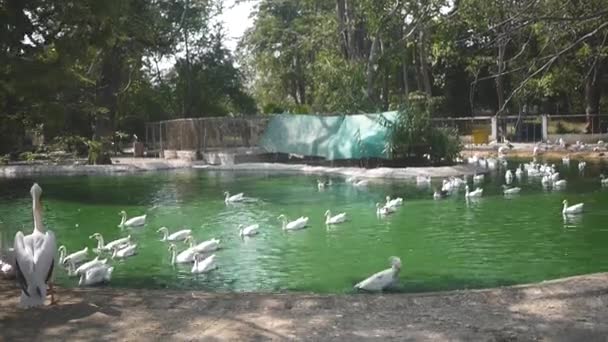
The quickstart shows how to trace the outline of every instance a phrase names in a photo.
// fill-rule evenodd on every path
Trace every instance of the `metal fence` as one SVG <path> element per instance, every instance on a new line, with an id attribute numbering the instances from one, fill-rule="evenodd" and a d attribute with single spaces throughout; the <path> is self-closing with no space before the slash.
<path id="1" fill-rule="evenodd" d="M 146 147 L 149 152 L 159 152 L 165 150 L 184 150 L 205 151 L 215 148 L 244 147 L 252 147 L 257 145 L 270 118 L 256 116 L 258 117 L 239 117 L 235 118 L 225 117 L 194 118 L 169 120 L 165 121 L 146 123 L 145 132 Z"/>

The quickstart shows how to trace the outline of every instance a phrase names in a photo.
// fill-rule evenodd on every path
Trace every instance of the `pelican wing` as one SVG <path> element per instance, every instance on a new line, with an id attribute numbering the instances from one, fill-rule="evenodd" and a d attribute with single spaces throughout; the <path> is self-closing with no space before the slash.
<path id="1" fill-rule="evenodd" d="M 388 270 L 381 271 L 374 274 L 366 279 L 355 285 L 355 288 L 371 291 L 379 291 L 383 289 L 387 286 L 391 284 L 393 280 L 393 269 L 386 269 Z"/>
<path id="2" fill-rule="evenodd" d="M 34 258 L 31 247 L 27 245 L 23 233 L 20 231 L 16 233 L 14 241 L 15 261 L 17 282 L 24 293 L 29 297 L 30 295 L 27 289 L 34 279 L 33 280 L 34 262 Z"/>
<path id="3" fill-rule="evenodd" d="M 45 283 L 49 281 L 53 271 L 54 264 L 54 260 L 56 248 L 56 241 L 54 233 L 51 231 L 47 231 L 42 238 L 37 241 L 41 241 L 41 247 L 36 246 L 34 253 L 34 272 L 40 281 Z"/>

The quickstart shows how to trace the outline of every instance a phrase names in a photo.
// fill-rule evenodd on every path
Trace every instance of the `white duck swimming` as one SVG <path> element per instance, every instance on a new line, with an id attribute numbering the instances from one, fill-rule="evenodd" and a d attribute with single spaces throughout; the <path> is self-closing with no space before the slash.
<path id="1" fill-rule="evenodd" d="M 391 199 L 390 196 L 386 196 L 386 201 L 385 206 L 390 208 L 395 209 L 403 204 L 403 198 L 399 197 L 395 198 L 396 199 Z"/>
<path id="2" fill-rule="evenodd" d="M 391 214 L 395 212 L 395 209 L 390 207 L 387 207 L 383 205 L 380 203 L 376 203 L 376 214 L 379 216 L 386 216 Z"/>
<path id="3" fill-rule="evenodd" d="M 193 249 L 194 252 L 199 253 L 207 253 L 215 251 L 219 249 L 220 247 L 220 240 L 215 238 L 207 240 L 197 244 L 192 236 L 190 236 L 184 240 L 184 243 L 189 243 L 190 248 Z"/>
<path id="4" fill-rule="evenodd" d="M 114 251 L 112 255 L 112 259 L 117 258 L 126 258 L 137 254 L 137 244 L 128 244 L 125 246 L 118 246 L 114 248 Z"/>
<path id="5" fill-rule="evenodd" d="M 242 237 L 247 236 L 253 236 L 257 234 L 259 229 L 259 224 L 256 224 L 250 225 L 246 227 L 244 225 L 240 224 L 238 227 L 239 231 L 239 235 Z"/>
<path id="6" fill-rule="evenodd" d="M 82 264 L 73 272 L 76 275 L 80 275 L 84 273 L 90 269 L 97 267 L 101 265 L 105 265 L 106 264 L 108 259 L 99 260 L 99 256 L 98 256 L 92 260 Z"/>
<path id="7" fill-rule="evenodd" d="M 483 193 L 483 189 L 478 187 L 477 189 L 471 192 L 469 190 L 468 184 L 465 188 L 465 197 L 469 198 L 476 197 L 481 197 Z"/>
<path id="8" fill-rule="evenodd" d="M 376 273 L 364 280 L 354 286 L 356 289 L 368 291 L 381 291 L 391 285 L 396 281 L 401 268 L 401 260 L 397 257 L 390 257 L 391 268 Z"/>
<path id="9" fill-rule="evenodd" d="M 127 214 L 124 210 L 119 213 L 122 217 L 119 227 L 123 228 L 126 227 L 137 227 L 142 226 L 145 224 L 146 218 L 147 215 L 143 215 L 134 217 L 127 219 Z"/>
<path id="10" fill-rule="evenodd" d="M 416 179 L 416 183 L 419 185 L 426 185 L 431 184 L 431 178 L 432 177 L 428 176 L 417 175 Z"/>
<path id="11" fill-rule="evenodd" d="M 217 255 L 213 254 L 201 260 L 201 254 L 197 252 L 194 256 L 194 264 L 191 270 L 191 274 L 197 274 L 206 273 L 211 271 L 217 268 L 215 261 L 216 256 Z"/>
<path id="12" fill-rule="evenodd" d="M 600 174 L 600 182 L 602 186 L 608 186 L 608 178 L 606 178 L 604 174 Z"/>
<path id="13" fill-rule="evenodd" d="M 79 251 L 73 253 L 66 256 L 67 252 L 67 248 L 63 245 L 59 247 L 58 252 L 60 253 L 59 262 L 60 264 L 66 266 L 69 262 L 75 269 L 75 265 L 80 263 L 86 260 L 88 252 L 88 246 Z"/>
<path id="14" fill-rule="evenodd" d="M 507 188 L 509 187 L 503 186 L 503 194 L 506 195 L 510 195 L 519 194 L 521 190 L 521 188 L 517 187 Z"/>
<path id="15" fill-rule="evenodd" d="M 578 164 L 578 166 L 579 172 L 583 172 L 586 166 L 586 162 L 584 161 L 580 161 Z"/>
<path id="16" fill-rule="evenodd" d="M 162 232 L 164 237 L 160 240 L 163 241 L 180 241 L 184 240 L 189 236 L 191 235 L 191 231 L 190 229 L 186 229 L 180 230 L 169 235 L 169 231 L 167 227 L 162 227 L 157 230 L 157 232 Z"/>
<path id="17" fill-rule="evenodd" d="M 368 185 L 369 183 L 369 181 L 367 180 L 354 180 L 353 182 L 353 186 L 358 187 L 364 187 Z"/>
<path id="18" fill-rule="evenodd" d="M 176 255 L 176 247 L 174 244 L 170 244 L 169 248 L 168 249 L 171 254 L 171 264 L 180 263 L 189 263 L 194 261 L 194 256 L 196 253 L 193 248 L 188 248 L 185 250 Z"/>
<path id="19" fill-rule="evenodd" d="M 562 213 L 563 215 L 578 214 L 583 212 L 584 203 L 580 203 L 570 206 L 568 206 L 568 202 L 567 200 L 563 200 L 563 206 Z"/>
<path id="20" fill-rule="evenodd" d="M 244 201 L 244 193 L 240 193 L 230 196 L 230 193 L 226 191 L 225 193 L 224 191 L 225 198 L 225 202 L 226 204 L 231 203 L 241 202 Z"/>
<path id="21" fill-rule="evenodd" d="M 308 224 L 309 218 L 307 217 L 301 217 L 293 221 L 289 222 L 288 221 L 287 217 L 282 214 L 277 217 L 278 220 L 281 220 L 282 224 L 282 229 L 285 230 L 296 230 L 306 228 L 307 224 Z"/>
<path id="22" fill-rule="evenodd" d="M 79 286 L 90 286 L 110 281 L 114 268 L 114 267 L 104 264 L 98 265 L 87 270 L 87 271 L 80 274 Z"/>
<path id="23" fill-rule="evenodd" d="M 567 181 L 564 179 L 556 181 L 553 182 L 553 187 L 556 188 L 563 188 L 567 185 Z"/>
<path id="24" fill-rule="evenodd" d="M 111 251 L 116 247 L 130 242 L 131 236 L 132 235 L 128 235 L 127 237 L 117 239 L 108 243 L 109 244 L 104 244 L 104 240 L 103 236 L 99 233 L 94 233 L 93 235 L 89 236 L 89 239 L 94 239 L 98 240 L 97 251 Z"/>
<path id="25" fill-rule="evenodd" d="M 474 174 L 473 178 L 473 182 L 476 183 L 483 182 L 484 178 L 484 174 Z"/>
<path id="26" fill-rule="evenodd" d="M 570 156 L 568 153 L 566 156 L 562 157 L 562 161 L 563 165 L 569 165 L 570 163 Z"/>
<path id="27" fill-rule="evenodd" d="M 331 215 L 331 211 L 327 210 L 324 215 L 326 225 L 330 225 L 339 224 L 345 222 L 347 218 L 345 212 L 343 212 L 334 216 Z"/>

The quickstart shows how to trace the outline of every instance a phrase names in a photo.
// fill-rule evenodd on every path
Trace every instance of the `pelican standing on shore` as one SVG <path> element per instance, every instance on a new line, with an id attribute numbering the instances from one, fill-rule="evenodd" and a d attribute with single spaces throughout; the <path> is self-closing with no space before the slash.
<path id="1" fill-rule="evenodd" d="M 33 201 L 33 207 L 34 229 L 32 233 L 26 236 L 20 231 L 16 233 L 14 242 L 16 277 L 21 290 L 21 296 L 19 306 L 24 307 L 43 306 L 47 293 L 47 283 L 49 286 L 49 293 L 51 296 L 51 304 L 55 304 L 54 293 L 51 280 L 53 273 L 55 260 L 56 242 L 54 233 L 51 231 L 45 231 L 42 220 L 42 211 L 40 197 L 42 193 L 42 188 L 35 182 L 30 191 Z"/>

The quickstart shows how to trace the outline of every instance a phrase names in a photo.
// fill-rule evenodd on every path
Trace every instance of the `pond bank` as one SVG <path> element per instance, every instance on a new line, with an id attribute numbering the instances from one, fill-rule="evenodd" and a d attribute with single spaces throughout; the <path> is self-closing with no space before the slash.
<path id="1" fill-rule="evenodd" d="M 113 165 L 83 165 L 79 164 L 67 165 L 37 164 L 28 164 L 0 166 L 0 177 L 8 178 L 19 177 L 25 177 L 39 175 L 86 175 L 105 174 L 163 170 L 183 168 L 191 168 L 192 162 L 184 160 L 176 159 L 146 158 L 112 158 Z"/>
<path id="2" fill-rule="evenodd" d="M 463 164 L 459 165 L 435 167 L 379 168 L 368 169 L 353 167 L 333 167 L 313 166 L 302 164 L 258 163 L 246 163 L 230 165 L 210 165 L 178 159 L 142 158 L 113 158 L 113 165 L 61 165 L 39 164 L 28 164 L 0 166 L 0 178 L 28 177 L 39 175 L 87 175 L 121 173 L 188 168 L 225 171 L 285 172 L 296 172 L 306 174 L 333 175 L 341 175 L 346 177 L 369 178 L 402 179 L 410 179 L 419 176 L 444 177 L 470 175 L 476 172 L 481 173 L 488 171 L 471 165 Z"/>
<path id="3" fill-rule="evenodd" d="M 451 166 L 425 167 L 388 168 L 384 167 L 365 169 L 366 168 L 313 166 L 302 164 L 255 163 L 241 163 L 243 164 L 225 165 L 193 165 L 193 168 L 209 170 L 227 171 L 280 172 L 295 172 L 305 174 L 330 175 L 336 175 L 348 177 L 375 179 L 413 179 L 419 176 L 444 177 L 468 175 L 487 172 L 487 170 L 473 165 L 462 164 Z"/>
<path id="4" fill-rule="evenodd" d="M 18 291 L 11 281 L 0 280 L 0 336 L 8 341 L 122 340 L 137 341 L 194 340 L 331 340 L 338 341 L 379 340 L 521 341 L 542 340 L 569 341 L 604 341 L 608 333 L 608 273 L 598 273 L 533 284 L 483 290 L 470 290 L 415 294 L 363 294 L 321 295 L 301 293 L 269 294 L 243 293 L 211 293 L 192 291 L 117 289 L 99 288 L 58 290 L 59 305 L 24 311 L 16 308 Z"/>

